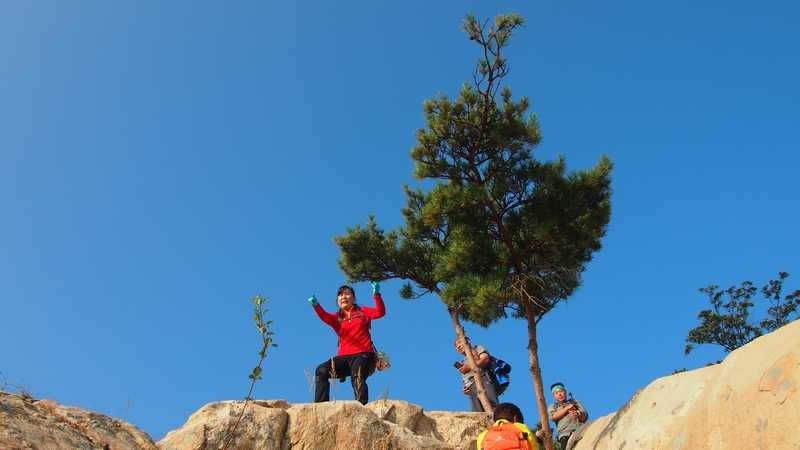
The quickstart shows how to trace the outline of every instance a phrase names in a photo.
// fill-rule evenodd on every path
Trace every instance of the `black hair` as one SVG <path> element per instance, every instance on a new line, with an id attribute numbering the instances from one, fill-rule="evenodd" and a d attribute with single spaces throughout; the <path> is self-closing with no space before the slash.
<path id="1" fill-rule="evenodd" d="M 337 291 L 337 298 L 343 291 L 348 290 L 353 296 L 355 300 L 355 296 L 356 297 L 354 289 L 351 286 L 347 285 L 343 285 L 339 287 Z"/>
<path id="2" fill-rule="evenodd" d="M 343 285 L 338 288 L 337 293 L 337 298 L 344 291 L 348 291 L 352 294 L 353 298 L 353 309 L 357 311 L 361 309 L 356 302 L 356 295 L 354 290 L 351 286 L 347 285 Z M 344 316 L 344 313 L 340 308 L 337 314 L 341 320 Z"/>
<path id="3" fill-rule="evenodd" d="M 518 406 L 512 403 L 500 403 L 494 408 L 493 415 L 493 420 L 495 421 L 503 419 L 511 422 L 524 423 L 524 418 L 522 413 Z"/>
<path id="4" fill-rule="evenodd" d="M 550 386 L 550 391 L 552 392 L 554 388 L 559 387 L 565 390 L 566 392 L 566 389 L 564 383 L 560 382 L 556 382 Z"/>

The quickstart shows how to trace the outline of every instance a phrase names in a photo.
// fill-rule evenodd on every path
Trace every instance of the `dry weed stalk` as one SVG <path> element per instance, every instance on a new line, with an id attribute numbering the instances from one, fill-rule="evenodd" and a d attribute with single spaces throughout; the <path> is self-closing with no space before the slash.
<path id="1" fill-rule="evenodd" d="M 315 375 L 310 372 L 309 370 L 304 368 L 304 374 L 308 384 L 308 390 L 309 394 L 313 396 L 314 389 L 315 385 Z"/>
<path id="2" fill-rule="evenodd" d="M 359 391 L 360 392 L 363 386 L 364 382 L 363 374 L 362 373 L 362 368 L 364 367 L 359 366 L 358 371 L 355 377 L 356 396 L 357 395 Z"/>
<path id="3" fill-rule="evenodd" d="M 387 384 L 382 392 L 380 397 L 384 402 L 388 402 L 389 398 L 390 389 L 390 385 L 388 382 Z"/>

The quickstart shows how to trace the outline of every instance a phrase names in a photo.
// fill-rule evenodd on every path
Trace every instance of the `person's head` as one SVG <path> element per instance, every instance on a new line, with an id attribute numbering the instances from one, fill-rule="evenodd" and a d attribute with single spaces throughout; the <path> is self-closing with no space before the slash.
<path id="1" fill-rule="evenodd" d="M 566 400 L 567 396 L 567 392 L 563 383 L 557 382 L 550 386 L 551 391 L 554 397 L 558 402 L 562 402 Z"/>
<path id="2" fill-rule="evenodd" d="M 496 405 L 493 412 L 493 420 L 495 421 L 503 419 L 512 422 L 520 423 L 524 423 L 524 418 L 522 413 L 520 409 L 515 404 L 511 403 L 501 403 Z"/>
<path id="3" fill-rule="evenodd" d="M 337 294 L 337 305 L 341 311 L 349 311 L 353 309 L 356 305 L 356 297 L 353 288 L 347 285 L 343 285 L 338 288 Z"/>

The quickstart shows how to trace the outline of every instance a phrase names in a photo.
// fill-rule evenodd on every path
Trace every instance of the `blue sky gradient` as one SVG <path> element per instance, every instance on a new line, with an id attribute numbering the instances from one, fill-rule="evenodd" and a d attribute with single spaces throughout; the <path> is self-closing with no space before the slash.
<path id="1" fill-rule="evenodd" d="M 336 350 L 336 338 L 304 301 L 313 292 L 332 310 L 336 288 L 344 281 L 333 237 L 375 215 L 385 229 L 400 225 L 404 183 L 415 186 L 410 155 L 416 129 L 423 127 L 422 101 L 441 92 L 454 96 L 471 75 L 478 53 L 458 27 L 466 12 L 489 18 L 499 12 L 521 12 L 528 22 L 511 41 L 509 83 L 516 96 L 529 96 L 545 137 L 535 155 L 546 160 L 563 153 L 572 169 L 589 168 L 605 153 L 614 161 L 612 218 L 604 246 L 587 268 L 582 289 L 540 323 L 540 350 L 545 384 L 563 380 L 595 417 L 612 412 L 648 382 L 682 367 L 699 367 L 723 354 L 702 346 L 688 358 L 683 355 L 684 338 L 706 303 L 697 288 L 713 283 L 727 286 L 748 278 L 760 285 L 781 270 L 793 273 L 787 287 L 798 288 L 798 158 L 800 6 L 792 1 L 562 2 L 264 2 L 108 2 L 87 0 L 79 3 L 49 1 L 5 3 L 0 19 L 0 249 L 0 370 L 10 381 L 27 386 L 35 395 L 125 418 L 159 439 L 207 402 L 244 397 L 259 345 L 248 298 L 258 293 L 268 296 L 278 347 L 268 357 L 255 396 L 305 402 L 314 398 L 305 375 Z M 369 380 L 373 399 L 383 392 L 433 410 L 467 409 L 454 367 L 453 332 L 442 304 L 432 296 L 412 303 L 398 298 L 399 282 L 384 283 L 388 315 L 373 325 L 376 344 L 391 355 L 393 367 Z M 467 326 L 473 338 L 513 365 L 512 384 L 504 399 L 518 403 L 533 424 L 537 416 L 527 363 L 525 323 L 510 318 L 487 329 Z M 334 387 L 335 398 L 353 399 L 348 384 Z M 358 284 L 357 295 L 368 303 L 369 285 Z"/>

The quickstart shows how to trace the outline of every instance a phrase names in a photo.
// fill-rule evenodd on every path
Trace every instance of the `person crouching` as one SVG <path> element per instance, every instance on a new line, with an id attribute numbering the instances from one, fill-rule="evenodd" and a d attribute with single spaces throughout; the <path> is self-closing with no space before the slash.
<path id="1" fill-rule="evenodd" d="M 369 396 L 366 378 L 375 370 L 376 354 L 371 335 L 371 321 L 383 317 L 386 311 L 378 282 L 372 282 L 374 307 L 360 306 L 356 304 L 356 297 L 353 288 L 347 285 L 341 286 L 337 292 L 337 302 L 339 309 L 337 313 L 327 313 L 313 295 L 308 300 L 321 320 L 330 326 L 339 338 L 337 355 L 317 366 L 315 376 L 315 402 L 324 402 L 330 400 L 330 378 L 343 379 L 350 376 L 355 399 L 364 405 L 368 402 Z"/>

